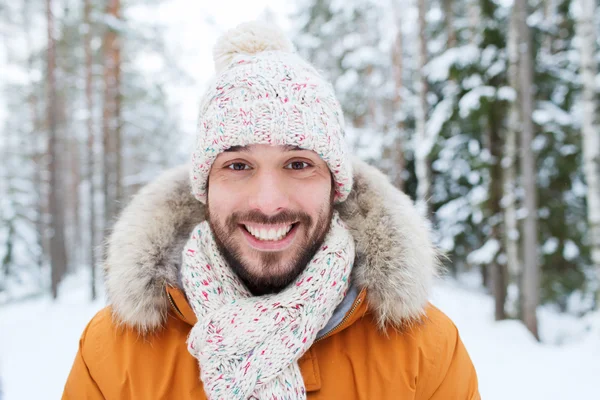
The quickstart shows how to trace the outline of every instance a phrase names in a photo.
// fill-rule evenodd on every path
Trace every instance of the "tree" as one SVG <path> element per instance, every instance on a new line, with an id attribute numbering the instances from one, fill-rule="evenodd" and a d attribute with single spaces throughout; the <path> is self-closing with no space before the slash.
<path id="1" fill-rule="evenodd" d="M 92 300 L 96 299 L 96 268 L 95 257 L 96 235 L 96 228 L 95 224 L 96 220 L 94 174 L 94 165 L 95 153 L 94 149 L 95 137 L 94 126 L 93 71 L 93 60 L 91 44 L 92 36 L 92 30 L 91 15 L 92 7 L 91 0 L 84 0 L 84 18 L 83 20 L 85 29 L 84 40 L 85 64 L 85 89 L 87 112 L 86 116 L 87 134 L 87 169 L 88 191 L 89 213 L 89 243 L 88 254 L 91 273 L 91 296 Z"/>
<path id="2" fill-rule="evenodd" d="M 119 32 L 121 28 L 120 9 L 120 0 L 108 0 L 105 17 L 106 29 L 103 46 L 104 60 L 104 92 L 102 125 L 103 135 L 103 189 L 105 197 L 104 208 L 105 234 L 118 210 L 118 206 L 122 199 L 121 154 L 121 55 L 121 46 Z"/>
<path id="3" fill-rule="evenodd" d="M 47 12 L 47 39 L 48 43 L 47 58 L 47 89 L 48 93 L 47 104 L 47 114 L 49 134 L 48 146 L 49 170 L 50 174 L 49 185 L 49 197 L 48 201 L 50 216 L 50 247 L 52 296 L 56 299 L 58 295 L 58 286 L 67 270 L 67 260 L 64 237 L 64 214 L 61 183 L 58 157 L 59 149 L 58 145 L 57 108 L 56 67 L 53 6 L 52 0 L 46 0 Z"/>
<path id="4" fill-rule="evenodd" d="M 392 134 L 395 138 L 393 145 L 389 149 L 391 153 L 389 156 L 393 161 L 393 168 L 391 168 L 390 174 L 396 186 L 402 190 L 404 187 L 404 174 L 406 166 L 404 141 L 406 140 L 405 126 L 404 105 L 403 97 L 406 89 L 404 83 L 404 41 L 402 29 L 403 25 L 403 14 L 398 3 L 393 1 L 393 6 L 396 34 L 391 51 L 391 60 L 394 83 L 394 91 L 391 103 L 391 113 L 390 117 Z"/>
<path id="5" fill-rule="evenodd" d="M 418 66 L 416 71 L 418 83 L 418 104 L 416 110 L 416 128 L 414 137 L 415 141 L 414 147 L 415 157 L 415 169 L 418 183 L 417 188 L 417 202 L 425 215 L 429 215 L 429 208 L 427 204 L 430 193 L 431 181 L 431 174 L 429 162 L 429 155 L 434 144 L 433 139 L 427 132 L 426 122 L 428 114 L 427 94 L 428 86 L 425 71 L 425 66 L 427 63 L 427 47 L 426 24 L 425 16 L 427 9 L 425 0 L 417 0 L 418 14 L 418 52 L 417 56 L 418 62 Z"/>
<path id="6" fill-rule="evenodd" d="M 537 308 L 539 301 L 539 280 L 537 213 L 537 196 L 535 179 L 536 173 L 535 157 L 533 153 L 532 144 L 534 133 L 534 126 L 532 118 L 534 106 L 534 99 L 531 33 L 527 24 L 527 18 L 529 14 L 526 0 L 518 0 L 513 4 L 516 8 L 518 36 L 519 62 L 519 83 L 520 105 L 522 120 L 522 127 L 520 139 L 520 163 L 523 180 L 524 198 L 523 205 L 526 211 L 523 226 L 523 265 L 522 288 L 523 299 L 522 310 L 523 321 L 535 338 L 539 340 L 537 318 Z"/>
<path id="7" fill-rule="evenodd" d="M 82 258 L 92 263 L 98 230 L 94 231 L 96 216 L 100 225 L 99 205 L 104 198 L 100 185 L 101 179 L 100 150 L 102 139 L 103 87 L 103 61 L 106 49 L 98 39 L 109 29 L 118 36 L 120 70 L 111 70 L 109 84 L 118 82 L 117 115 L 118 125 L 106 123 L 107 130 L 117 126 L 120 135 L 123 164 L 115 169 L 122 172 L 120 197 L 125 198 L 167 166 L 179 163 L 184 157 L 178 139 L 182 136 L 175 117 L 175 106 L 167 96 L 165 85 L 185 77 L 177 68 L 176 59 L 165 45 L 161 29 L 145 20 L 124 22 L 105 13 L 105 4 L 95 12 L 99 4 L 92 0 L 38 3 L 27 1 L 2 3 L 0 15 L 1 76 L 0 83 L 0 288 L 3 292 L 0 300 L 17 301 L 21 298 L 40 294 L 51 289 L 57 297 L 59 283 L 68 264 L 68 273 L 78 273 Z M 141 53 L 163 58 L 164 67 L 148 80 L 149 72 L 136 64 Z M 39 19 L 49 22 L 48 32 L 37 33 Z M 111 192 L 111 203 L 116 204 L 115 192 Z M 108 107 L 112 121 L 115 108 Z M 130 23 L 131 30 L 123 34 Z M 96 271 L 92 269 L 92 282 Z"/>
<path id="8" fill-rule="evenodd" d="M 582 124 L 583 160 L 585 176 L 587 183 L 587 216 L 589 228 L 589 239 L 591 250 L 591 258 L 597 275 L 597 286 L 596 307 L 600 309 L 600 118 L 599 99 L 597 89 L 597 58 L 595 57 L 597 49 L 596 44 L 597 40 L 594 19 L 596 9 L 594 0 L 579 0 L 579 9 L 577 21 L 577 33 L 580 43 L 580 57 L 581 61 L 580 72 L 583 86 L 582 91 L 582 101 L 583 117 Z"/>
<path id="9" fill-rule="evenodd" d="M 518 173 L 517 169 L 518 155 L 517 140 L 521 118 L 519 114 L 517 89 L 519 85 L 519 74 L 517 40 L 518 36 L 514 7 L 510 17 L 507 48 L 508 62 L 508 79 L 510 87 L 514 89 L 513 101 L 511 102 L 507 121 L 506 138 L 504 146 L 504 154 L 502 162 L 503 172 L 503 193 L 504 225 L 503 237 L 506 250 L 508 270 L 511 279 L 516 282 L 520 282 L 521 270 L 521 264 L 519 251 L 520 237 L 517 216 L 517 198 L 516 194 L 518 186 L 517 179 Z"/>

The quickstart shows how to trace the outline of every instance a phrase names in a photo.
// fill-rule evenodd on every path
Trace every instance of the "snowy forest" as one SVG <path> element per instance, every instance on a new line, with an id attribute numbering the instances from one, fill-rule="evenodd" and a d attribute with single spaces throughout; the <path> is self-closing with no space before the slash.
<path id="1" fill-rule="evenodd" d="M 575 321 L 600 319 L 600 48 L 600 5 L 597 0 L 301 0 L 294 2 L 260 2 L 245 15 L 282 24 L 298 50 L 332 82 L 345 114 L 347 139 L 355 154 L 386 172 L 395 185 L 410 195 L 431 221 L 436 243 L 445 254 L 446 278 L 489 297 L 491 321 L 520 320 L 535 341 L 543 340 L 539 318 L 540 307 Z M 102 245 L 120 211 L 137 190 L 167 168 L 187 162 L 194 135 L 194 118 L 203 85 L 213 74 L 210 52 L 200 62 L 203 67 L 191 72 L 181 57 L 182 49 L 201 45 L 209 49 L 217 35 L 245 19 L 222 19 L 207 6 L 196 11 L 198 32 L 172 35 L 169 15 L 157 16 L 168 3 L 178 3 L 179 12 L 186 13 L 186 2 L 119 0 L 0 0 L 0 311 L 39 299 L 55 302 L 76 286 L 85 291 L 82 302 L 102 301 Z M 185 87 L 197 90 L 185 98 L 180 95 Z M 6 328 L 5 315 L 0 316 L 0 332 Z"/>

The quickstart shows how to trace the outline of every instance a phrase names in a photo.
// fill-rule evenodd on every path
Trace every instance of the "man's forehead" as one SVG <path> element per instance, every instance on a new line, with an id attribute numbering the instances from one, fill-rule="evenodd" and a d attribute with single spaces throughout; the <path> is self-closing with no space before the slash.
<path id="1" fill-rule="evenodd" d="M 251 152 L 255 147 L 260 145 L 250 145 L 246 146 L 233 146 L 223 151 L 226 152 Z M 283 151 L 312 151 L 310 150 L 304 149 L 298 146 L 286 145 L 273 146 L 271 145 L 265 145 L 267 146 L 280 149 Z"/>

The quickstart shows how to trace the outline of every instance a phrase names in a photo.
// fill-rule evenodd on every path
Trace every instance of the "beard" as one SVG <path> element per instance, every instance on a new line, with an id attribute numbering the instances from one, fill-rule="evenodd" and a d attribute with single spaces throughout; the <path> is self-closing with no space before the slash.
<path id="1" fill-rule="evenodd" d="M 217 217 L 210 214 L 210 207 L 207 207 L 207 218 L 218 248 L 224 259 L 253 295 L 258 296 L 267 294 L 278 293 L 295 280 L 304 270 L 323 243 L 330 228 L 333 214 L 333 201 L 320 210 L 315 220 L 308 214 L 301 212 L 284 211 L 274 216 L 267 216 L 258 211 L 253 211 L 242 213 L 234 213 L 227 217 L 224 224 L 220 223 Z M 248 261 L 242 255 L 243 238 L 236 238 L 237 231 L 240 227 L 240 221 L 259 224 L 290 224 L 295 222 L 300 226 L 304 228 L 302 234 L 298 233 L 291 246 L 283 252 L 268 252 L 251 249 L 259 263 L 259 268 L 251 268 Z M 288 260 L 283 260 L 289 252 Z"/>

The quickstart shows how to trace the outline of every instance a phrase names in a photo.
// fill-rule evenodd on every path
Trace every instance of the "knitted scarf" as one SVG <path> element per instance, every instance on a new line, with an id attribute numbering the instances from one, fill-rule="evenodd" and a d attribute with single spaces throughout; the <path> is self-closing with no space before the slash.
<path id="1" fill-rule="evenodd" d="M 199 362 L 205 393 L 209 399 L 306 399 L 305 385 L 296 361 L 310 348 L 318 333 L 330 319 L 336 307 L 343 299 L 349 284 L 349 278 L 355 253 L 353 238 L 336 211 L 324 243 L 299 277 L 284 290 L 276 294 L 261 296 L 253 296 L 237 276 L 229 267 L 219 252 L 211 230 L 206 221 L 196 226 L 183 251 L 182 279 L 184 290 L 198 319 L 188 338 L 188 350 Z"/>

